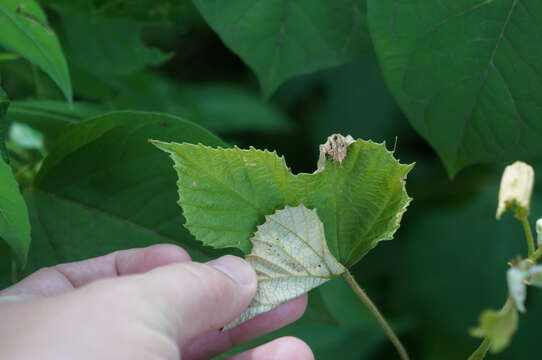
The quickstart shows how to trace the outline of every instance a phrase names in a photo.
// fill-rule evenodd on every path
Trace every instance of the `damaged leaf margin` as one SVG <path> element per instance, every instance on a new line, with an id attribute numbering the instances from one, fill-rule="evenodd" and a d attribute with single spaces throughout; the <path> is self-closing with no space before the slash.
<path id="1" fill-rule="evenodd" d="M 352 142 L 352 138 L 347 136 L 343 139 L 347 146 L 346 157 L 337 155 L 335 161 L 327 146 L 322 146 L 325 165 L 314 173 L 292 174 L 283 157 L 267 150 L 230 148 L 217 148 L 185 143 L 168 143 L 151 140 L 154 145 L 170 154 L 178 175 L 179 204 L 187 221 L 185 225 L 194 236 L 205 244 L 217 248 L 236 247 L 248 254 L 252 246 L 250 240 L 259 224 L 263 223 L 266 216 L 285 206 L 295 206 L 302 204 L 309 208 L 316 209 L 324 226 L 327 243 L 330 251 L 340 263 L 347 267 L 354 265 L 381 241 L 392 239 L 411 200 L 405 190 L 405 179 L 414 164 L 401 164 L 384 144 L 359 139 Z"/>
<path id="2" fill-rule="evenodd" d="M 252 252 L 245 258 L 255 269 L 258 279 L 258 288 L 255 296 L 249 307 L 235 320 L 226 326 L 224 330 L 230 329 L 262 313 L 269 311 L 282 304 L 301 295 L 335 277 L 339 276 L 346 270 L 333 256 L 327 247 L 323 225 L 314 209 L 310 210 L 302 205 L 295 207 L 287 206 L 271 215 L 266 216 L 266 222 L 260 226 L 251 240 L 253 245 Z"/>

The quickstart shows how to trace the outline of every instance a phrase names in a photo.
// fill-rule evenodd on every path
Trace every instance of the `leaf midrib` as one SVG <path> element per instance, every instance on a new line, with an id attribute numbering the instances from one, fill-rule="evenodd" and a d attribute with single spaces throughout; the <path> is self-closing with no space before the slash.
<path id="1" fill-rule="evenodd" d="M 465 132 L 468 125 L 472 120 L 472 118 L 481 98 L 482 92 L 486 85 L 492 66 L 495 67 L 494 60 L 504 36 L 513 13 L 520 0 L 513 0 L 512 6 L 511 6 L 494 46 L 483 75 L 482 80 L 473 101 L 473 103 L 466 118 L 461 129 L 459 139 L 455 153 L 454 163 L 457 167 L 457 162 L 459 158 L 459 153 L 461 150 L 461 146 L 465 139 Z"/>

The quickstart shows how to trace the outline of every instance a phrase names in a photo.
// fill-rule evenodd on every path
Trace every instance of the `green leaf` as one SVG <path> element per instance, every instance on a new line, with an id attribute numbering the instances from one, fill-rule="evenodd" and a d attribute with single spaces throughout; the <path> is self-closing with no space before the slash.
<path id="1" fill-rule="evenodd" d="M 11 285 L 12 281 L 11 273 L 12 269 L 12 253 L 6 242 L 0 241 L 0 290 L 1 290 Z"/>
<path id="2" fill-rule="evenodd" d="M 251 253 L 246 258 L 255 270 L 258 277 L 258 287 L 255 295 L 249 307 L 238 317 L 223 329 L 230 329 L 262 313 L 270 311 L 278 306 L 303 294 L 340 275 L 346 270 L 331 254 L 326 243 L 323 225 L 318 216 L 316 210 L 310 210 L 301 205 L 296 207 L 286 207 L 266 217 L 265 223 L 259 226 L 251 241 L 253 247 Z"/>
<path id="3" fill-rule="evenodd" d="M 268 96 L 288 78 L 327 67 L 339 65 L 355 60 L 370 49 L 371 45 L 366 27 L 366 9 L 365 0 L 303 0 L 294 2 L 281 0 L 262 1 L 240 0 L 195 0 L 195 4 L 205 19 L 219 35 L 226 45 L 241 57 L 257 74 L 264 93 Z"/>
<path id="4" fill-rule="evenodd" d="M 65 40 L 65 48 L 70 60 L 81 69 L 107 82 L 111 81 L 111 77 L 119 75 L 127 75 L 150 66 L 157 66 L 169 59 L 170 55 L 164 54 L 159 50 L 143 45 L 140 38 L 142 26 L 135 22 L 117 19 L 111 19 L 66 13 L 62 15 L 63 36 Z"/>
<path id="5" fill-rule="evenodd" d="M 30 235 L 30 227 L 27 209 L 23 199 L 19 191 L 19 187 L 13 176 L 10 166 L 0 159 L 0 238 L 7 242 L 7 243 L 15 254 L 20 265 L 24 266 L 31 240 Z"/>
<path id="6" fill-rule="evenodd" d="M 542 98 L 536 95 L 542 92 L 542 64 L 539 60 L 540 49 L 537 45 L 542 37 L 542 3 L 536 0 L 468 1 L 445 0 L 441 1 L 409 0 L 368 0 L 369 26 L 381 66 L 390 88 L 412 124 L 437 152 L 452 176 L 467 165 L 483 162 L 510 161 L 525 157 L 539 156 L 542 151 L 542 125 L 540 121 Z"/>
<path id="7" fill-rule="evenodd" d="M 60 101 L 42 100 L 28 100 L 26 101 L 16 101 L 12 102 L 7 115 L 11 122 L 17 122 L 26 124 L 48 136 L 53 137 L 68 125 L 76 123 L 84 119 L 92 117 L 107 111 L 103 108 L 94 104 L 77 102 L 70 105 Z"/>
<path id="8" fill-rule="evenodd" d="M 0 45 L 10 51 L 21 55 L 40 68 L 52 78 L 62 91 L 67 100 L 71 102 L 72 96 L 72 91 L 69 73 L 66 61 L 56 35 L 49 26 L 45 14 L 38 4 L 33 0 L 3 0 L 0 7 Z"/>
<path id="9" fill-rule="evenodd" d="M 147 111 L 158 111 L 173 114 L 195 122 L 214 132 L 221 134 L 230 134 L 245 131 L 251 131 L 280 133 L 290 130 L 292 127 L 287 118 L 275 107 L 270 103 L 263 100 L 240 86 L 222 82 L 217 82 L 180 85 L 162 76 L 151 74 L 136 74 L 124 82 L 119 95 L 112 101 L 114 106 L 119 109 L 126 108 Z"/>
<path id="10" fill-rule="evenodd" d="M 512 336 L 516 332 L 518 325 L 518 314 L 513 302 L 509 299 L 501 310 L 498 312 L 490 309 L 486 310 L 481 314 L 479 327 L 471 329 L 471 335 L 480 338 L 488 338 L 490 342 L 490 346 L 489 348 L 492 353 L 498 353 L 504 350 L 510 343 Z"/>
<path id="11" fill-rule="evenodd" d="M 356 263 L 381 240 L 391 239 L 410 200 L 405 190 L 404 180 L 413 165 L 401 165 L 383 145 L 358 139 L 348 147 L 348 154 L 342 164 L 331 159 L 325 160 L 325 169 L 309 174 L 305 173 L 294 175 L 289 171 L 283 158 L 272 152 L 253 149 L 216 149 L 201 145 L 155 142 L 158 147 L 170 153 L 179 177 L 179 201 L 187 221 L 186 226 L 196 238 L 216 248 L 237 247 L 247 253 L 250 248 L 249 239 L 256 230 L 256 226 L 264 222 L 264 217 L 287 205 L 294 206 L 301 204 L 316 209 L 324 225 L 327 243 L 333 255 L 343 264 L 348 267 Z"/>
<path id="12" fill-rule="evenodd" d="M 7 120 L 5 116 L 10 104 L 8 97 L 4 91 L 0 86 L 0 158 L 1 158 L 7 161 L 8 157 L 7 151 L 5 145 L 6 137 L 8 126 Z"/>
<path id="13" fill-rule="evenodd" d="M 222 134 L 230 134 L 242 131 L 256 131 L 269 133 L 284 132 L 291 129 L 291 125 L 283 114 L 270 104 L 265 102 L 239 86 L 223 83 L 198 84 L 183 89 L 186 100 L 187 116 L 212 131 Z"/>
<path id="14" fill-rule="evenodd" d="M 223 142 L 203 128 L 176 117 L 154 113 L 130 112 L 115 112 L 82 121 L 66 128 L 53 144 L 33 187 L 25 194 L 30 211 L 35 245 L 30 252 L 28 272 L 44 266 L 102 255 L 117 250 L 160 243 L 176 243 L 185 247 L 195 260 L 207 260 L 216 252 L 201 248 L 182 227 L 183 219 L 176 204 L 175 175 L 171 170 L 170 162 L 147 141 L 150 136 L 164 140 L 181 139 L 190 142 L 198 142 L 216 146 L 224 146 Z"/>
<path id="15" fill-rule="evenodd" d="M 131 19 L 147 23 L 155 23 L 162 26 L 170 24 L 175 24 L 179 21 L 179 17 L 186 16 L 186 12 L 195 11 L 190 1 L 180 0 L 39 0 L 43 5 L 51 7 L 58 10 L 67 10 L 90 16 L 95 16 L 99 15 L 117 18 Z"/>

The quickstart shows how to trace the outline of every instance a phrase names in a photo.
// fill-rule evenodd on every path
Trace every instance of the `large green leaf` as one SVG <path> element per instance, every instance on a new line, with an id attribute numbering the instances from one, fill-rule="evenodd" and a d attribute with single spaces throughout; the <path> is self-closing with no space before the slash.
<path id="1" fill-rule="evenodd" d="M 82 121 L 65 129 L 53 146 L 32 189 L 25 194 L 30 210 L 35 245 L 31 248 L 28 271 L 60 262 L 72 261 L 100 255 L 116 250 L 159 243 L 181 243 L 195 259 L 202 260 L 209 258 L 210 252 L 201 248 L 182 227 L 183 220 L 176 204 L 175 175 L 171 170 L 170 161 L 146 141 L 151 137 L 166 140 L 181 139 L 185 141 L 220 146 L 224 145 L 217 137 L 200 127 L 176 117 L 154 113 L 126 112 L 115 112 Z"/>
<path id="2" fill-rule="evenodd" d="M 30 227 L 26 205 L 19 191 L 19 187 L 13 176 L 10 166 L 0 159 L 0 238 L 7 242 L 7 243 L 16 255 L 22 267 L 25 264 L 29 246 L 30 246 Z"/>
<path id="3" fill-rule="evenodd" d="M 366 9 L 365 0 L 303 0 L 299 1 L 277 0 L 260 1 L 244 0 L 195 0 L 195 4 L 211 27 L 216 31 L 228 47 L 240 56 L 257 74 L 265 94 L 269 95 L 282 83 L 290 77 L 323 68 L 342 64 L 358 58 L 371 47 L 366 25 Z"/>
<path id="4" fill-rule="evenodd" d="M 148 111 L 158 111 L 177 115 L 200 124 L 211 131 L 221 134 L 230 134 L 242 131 L 281 132 L 291 129 L 288 119 L 274 106 L 240 86 L 221 82 L 216 82 L 180 85 L 162 76 L 147 74 L 137 74 L 126 80 L 122 87 L 118 96 L 112 100 L 113 106 L 118 109 L 134 109 Z"/>
<path id="5" fill-rule="evenodd" d="M 434 147 L 452 175 L 465 166 L 475 163 L 510 160 L 542 154 L 542 96 L 542 66 L 539 43 L 542 38 L 542 3 L 537 0 L 463 1 L 451 0 L 432 1 L 420 0 L 368 0 L 369 24 L 378 57 L 389 86 L 414 127 Z"/>
<path id="6" fill-rule="evenodd" d="M 60 88 L 67 99 L 71 101 L 72 95 L 72 90 L 68 68 L 58 40 L 55 34 L 48 24 L 45 14 L 38 4 L 33 0 L 3 0 L 0 4 L 0 45 L 8 50 L 19 54 L 38 66 L 51 77 Z"/>
<path id="7" fill-rule="evenodd" d="M 5 116 L 9 106 L 9 99 L 4 91 L 0 86 L 0 158 L 7 160 L 8 157 L 6 148 L 5 147 L 6 134 L 8 128 L 6 116 Z"/>
<path id="8" fill-rule="evenodd" d="M 26 124 L 48 136 L 53 136 L 59 133 L 66 126 L 97 115 L 104 112 L 104 108 L 94 104 L 77 102 L 71 105 L 61 101 L 41 100 L 39 101 L 31 100 L 25 101 L 15 101 L 11 103 L 6 117 L 12 122 L 17 122 Z"/>
<path id="9" fill-rule="evenodd" d="M 287 205 L 294 206 L 302 203 L 309 208 L 315 208 L 324 225 L 326 238 L 331 252 L 343 265 L 352 266 L 380 241 L 391 239 L 410 200 L 405 190 L 404 179 L 413 165 L 401 165 L 382 144 L 359 140 L 348 146 L 348 155 L 342 163 L 327 159 L 324 169 L 312 174 L 303 173 L 293 176 L 283 158 L 270 151 L 231 149 L 216 149 L 201 145 L 155 142 L 158 147 L 170 153 L 179 176 L 179 202 L 187 219 L 186 227 L 201 241 L 214 247 L 237 247 L 246 252 L 250 249 L 249 239 L 256 230 L 256 226 L 263 223 L 264 217 Z"/>
<path id="10" fill-rule="evenodd" d="M 157 66 L 170 57 L 157 49 L 144 46 L 140 39 L 141 25 L 133 21 L 112 19 L 67 13 L 62 15 L 63 35 L 66 41 L 65 48 L 70 60 L 81 69 L 105 81 L 110 81 L 112 76 L 121 75 L 126 75 L 149 66 Z"/>

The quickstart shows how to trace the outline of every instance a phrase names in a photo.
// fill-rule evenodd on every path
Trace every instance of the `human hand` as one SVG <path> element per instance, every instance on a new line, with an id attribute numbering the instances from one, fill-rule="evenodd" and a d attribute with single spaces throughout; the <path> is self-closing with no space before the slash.
<path id="1" fill-rule="evenodd" d="M 279 328 L 299 318 L 306 308 L 306 296 L 300 297 L 228 331 L 220 332 L 220 328 L 238 316 L 249 304 L 256 290 L 256 276 L 251 267 L 241 258 L 226 256 L 205 264 L 192 262 L 185 251 L 175 245 L 157 245 L 146 248 L 121 251 L 98 258 L 41 269 L 15 285 L 0 292 L 0 359 L 23 360 L 33 359 L 52 360 L 108 360 L 180 360 L 208 359 L 234 346 Z M 297 338 L 283 337 L 232 357 L 231 360 L 309 360 L 314 358 L 307 345 Z"/>

